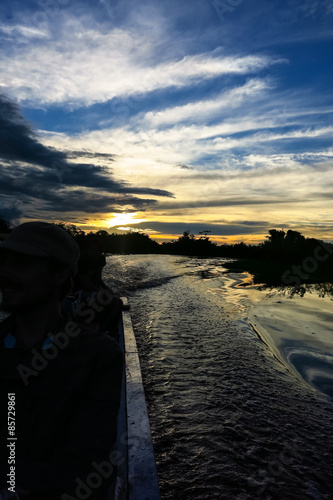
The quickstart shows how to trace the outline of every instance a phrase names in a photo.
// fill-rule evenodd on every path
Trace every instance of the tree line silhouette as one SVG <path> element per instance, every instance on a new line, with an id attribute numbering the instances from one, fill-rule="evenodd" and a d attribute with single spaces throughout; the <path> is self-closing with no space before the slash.
<path id="1" fill-rule="evenodd" d="M 174 241 L 159 244 L 144 233 L 138 232 L 131 232 L 124 234 L 109 233 L 104 230 L 86 233 L 73 224 L 62 222 L 57 223 L 74 237 L 80 246 L 92 239 L 99 240 L 103 252 L 114 254 L 170 254 L 203 257 L 226 257 L 231 260 L 224 265 L 229 271 L 240 272 L 246 271 L 254 275 L 254 282 L 281 283 L 282 277 L 288 268 L 295 265 L 308 267 L 313 260 L 318 264 L 308 273 L 299 271 L 303 282 L 333 282 L 333 245 L 314 238 L 307 238 L 297 231 L 293 230 L 286 231 L 274 229 L 269 230 L 265 242 L 255 245 L 240 243 L 218 245 L 210 240 L 205 231 L 198 237 L 186 231 Z M 0 217 L 0 233 L 10 233 L 10 224 Z"/>

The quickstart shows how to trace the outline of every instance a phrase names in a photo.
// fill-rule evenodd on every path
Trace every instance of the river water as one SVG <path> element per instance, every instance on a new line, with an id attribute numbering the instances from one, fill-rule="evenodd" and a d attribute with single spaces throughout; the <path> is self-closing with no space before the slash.
<path id="1" fill-rule="evenodd" d="M 277 290 L 260 290 L 251 284 L 250 275 L 224 272 L 225 258 L 205 259 L 163 255 L 108 256 L 104 275 L 107 282 L 120 293 L 129 297 L 133 325 L 138 345 L 154 445 L 162 499 L 226 499 L 276 499 L 280 500 L 333 499 L 333 362 L 332 301 L 329 296 L 321 297 L 316 292 L 290 297 Z"/>

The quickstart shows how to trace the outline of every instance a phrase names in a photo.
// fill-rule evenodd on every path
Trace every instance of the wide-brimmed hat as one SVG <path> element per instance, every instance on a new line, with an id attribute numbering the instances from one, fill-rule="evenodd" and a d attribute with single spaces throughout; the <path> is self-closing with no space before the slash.
<path id="1" fill-rule="evenodd" d="M 72 269 L 74 275 L 77 271 L 77 264 L 80 254 L 79 247 L 73 238 L 62 228 L 54 224 L 36 221 L 24 223 L 14 228 L 4 241 L 0 242 L 0 250 L 3 249 L 12 251 L 27 255 L 52 258 L 68 266 Z"/>

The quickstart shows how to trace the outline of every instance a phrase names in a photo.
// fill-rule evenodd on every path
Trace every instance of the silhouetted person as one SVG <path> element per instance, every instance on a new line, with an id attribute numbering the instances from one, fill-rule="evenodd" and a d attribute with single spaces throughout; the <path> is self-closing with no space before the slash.
<path id="1" fill-rule="evenodd" d="M 102 279 L 102 272 L 106 262 L 105 256 L 102 252 L 101 242 L 97 238 L 88 238 L 81 244 L 80 251 L 81 254 L 78 263 L 78 272 L 74 280 L 75 303 L 74 310 L 84 313 L 76 315 L 78 322 L 88 328 L 100 331 L 106 331 L 118 341 L 118 323 L 121 317 L 122 308 L 123 304 L 120 298 L 115 296 Z M 85 308 L 93 307 L 96 304 L 95 312 L 93 320 L 85 313 Z M 107 301 L 108 303 L 100 310 L 98 303 L 98 297 L 102 297 L 102 302 Z M 65 306 L 68 307 L 68 300 L 65 300 Z"/>
<path id="2" fill-rule="evenodd" d="M 7 415 L 8 394 L 15 394 L 15 438 L 8 435 L 7 419 L 2 419 L 0 425 L 2 443 L 0 473 L 0 491 L 4 498 L 10 487 L 8 472 L 9 442 L 15 450 L 15 487 L 20 499 L 39 500 L 49 500 L 79 498 L 104 499 L 104 487 L 114 473 L 114 468 L 109 459 L 109 453 L 115 437 L 121 385 L 122 367 L 122 356 L 119 346 L 108 336 L 99 332 L 93 334 L 79 327 L 72 319 L 64 318 L 61 313 L 61 301 L 68 292 L 77 267 L 79 252 L 77 244 L 63 229 L 51 224 L 40 222 L 20 224 L 0 245 L 0 288 L 2 292 L 2 309 L 10 314 L 0 325 L 0 394 L 2 415 Z"/>
<path id="3" fill-rule="evenodd" d="M 82 288 L 86 290 L 95 290 L 106 286 L 102 279 L 102 271 L 106 263 L 105 255 L 103 254 L 100 241 L 96 238 L 86 238 L 80 248 L 80 258 L 78 264 L 78 273 L 75 279 L 76 284 L 76 288 Z"/>

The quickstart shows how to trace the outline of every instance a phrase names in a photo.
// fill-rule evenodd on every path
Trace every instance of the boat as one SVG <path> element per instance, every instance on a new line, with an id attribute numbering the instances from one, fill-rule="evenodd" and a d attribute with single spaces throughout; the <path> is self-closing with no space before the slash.
<path id="1" fill-rule="evenodd" d="M 137 346 L 129 310 L 129 305 L 127 297 L 122 297 L 123 304 L 122 317 L 119 323 L 119 342 L 124 355 L 124 362 L 120 409 L 119 410 L 117 428 L 117 437 L 114 447 L 121 459 L 117 468 L 117 476 L 115 484 L 108 492 L 107 500 L 161 500 L 153 445 L 149 420 L 147 409 Z"/>

